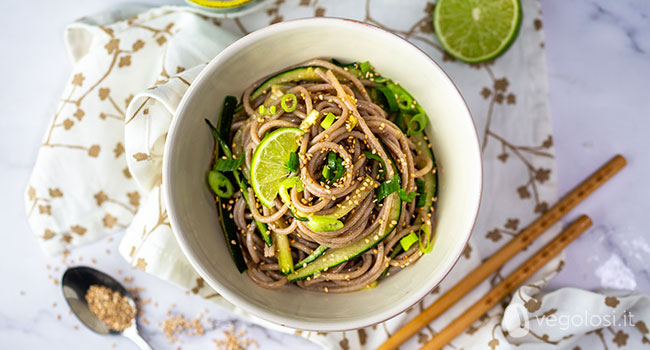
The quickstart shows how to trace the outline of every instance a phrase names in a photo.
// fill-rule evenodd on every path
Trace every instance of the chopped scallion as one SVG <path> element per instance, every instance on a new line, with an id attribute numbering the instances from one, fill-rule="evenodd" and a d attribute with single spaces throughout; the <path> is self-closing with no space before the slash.
<path id="1" fill-rule="evenodd" d="M 434 241 L 431 236 L 431 233 L 429 229 L 429 227 L 426 223 L 421 226 L 421 230 L 422 234 L 420 235 L 419 244 L 420 251 L 424 254 L 428 253 L 432 251 L 434 245 Z M 424 238 L 424 243 L 422 242 L 423 240 Z"/>
<path id="2" fill-rule="evenodd" d="M 241 165 L 243 160 L 243 156 L 235 159 L 227 159 L 219 158 L 216 162 L 213 170 L 222 172 L 227 171 L 234 171 L 238 169 Z"/>
<path id="3" fill-rule="evenodd" d="M 416 179 L 415 181 L 417 189 L 418 198 L 416 203 L 416 207 L 423 207 L 426 203 L 427 199 L 425 195 L 425 189 L 426 183 L 424 180 L 420 179 Z"/>
<path id="4" fill-rule="evenodd" d="M 333 123 L 336 118 L 336 117 L 334 114 L 330 113 L 328 113 L 321 123 L 320 125 L 325 129 L 329 128 Z"/>
<path id="5" fill-rule="evenodd" d="M 333 184 L 337 181 L 343 176 L 345 172 L 345 168 L 343 165 L 343 159 L 335 152 L 329 152 L 327 158 L 327 164 L 323 167 L 322 174 L 323 177 L 329 185 Z"/>
<path id="6" fill-rule="evenodd" d="M 403 110 L 412 110 L 411 105 L 413 104 L 413 100 L 411 96 L 404 92 L 398 95 L 398 107 Z"/>
<path id="7" fill-rule="evenodd" d="M 386 166 L 382 158 L 375 154 L 369 151 L 364 151 L 364 156 L 365 154 L 366 158 L 375 160 L 379 162 L 380 162 L 380 170 L 379 168 L 378 173 L 382 178 L 386 168 Z"/>
<path id="8" fill-rule="evenodd" d="M 359 67 L 362 73 L 363 77 L 366 77 L 369 72 L 371 72 L 372 68 L 370 63 L 369 61 L 365 61 L 365 62 L 360 63 Z"/>
<path id="9" fill-rule="evenodd" d="M 411 232 L 406 236 L 400 239 L 400 244 L 402 247 L 404 251 L 408 251 L 413 244 L 419 241 L 419 237 L 415 232 Z"/>
<path id="10" fill-rule="evenodd" d="M 380 186 L 375 190 L 377 198 L 377 202 L 379 202 L 391 194 L 399 190 L 400 188 L 399 180 L 399 176 L 395 175 L 390 179 L 380 184 Z"/>
<path id="11" fill-rule="evenodd" d="M 222 198 L 228 198 L 232 197 L 233 193 L 233 186 L 229 179 L 224 175 L 220 172 L 214 170 L 209 172 L 208 177 L 208 182 L 211 188 L 216 195 Z"/>
<path id="12" fill-rule="evenodd" d="M 408 193 L 403 189 L 399 189 L 398 194 L 401 200 L 408 203 L 412 202 L 415 198 L 417 194 L 417 192 L 414 192 Z"/>
<path id="13" fill-rule="evenodd" d="M 281 102 L 281 106 L 286 113 L 290 113 L 294 111 L 297 107 L 298 103 L 297 97 L 295 94 L 291 93 L 287 93 L 282 97 Z M 287 105 L 287 104 L 289 100 L 291 101 L 291 105 Z"/>
<path id="14" fill-rule="evenodd" d="M 319 116 L 319 111 L 315 109 L 312 109 L 310 113 L 307 116 L 301 123 L 299 126 L 300 129 L 306 132 L 309 131 L 309 127 L 310 129 L 312 125 L 314 125 L 316 121 Z"/>
<path id="15" fill-rule="evenodd" d="M 398 110 L 398 103 L 394 93 L 388 88 L 384 86 L 377 86 L 375 89 L 382 94 L 385 100 L 386 100 L 387 106 L 386 106 L 390 112 L 394 112 Z"/>
<path id="16" fill-rule="evenodd" d="M 423 113 L 419 113 L 411 118 L 408 124 L 408 129 L 407 133 L 409 136 L 413 136 L 419 134 L 423 132 L 428 122 L 427 116 Z"/>

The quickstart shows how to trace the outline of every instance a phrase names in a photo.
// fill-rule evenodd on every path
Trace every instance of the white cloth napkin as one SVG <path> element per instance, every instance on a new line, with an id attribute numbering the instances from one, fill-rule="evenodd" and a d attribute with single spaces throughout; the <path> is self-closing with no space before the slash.
<path id="1" fill-rule="evenodd" d="M 44 139 L 26 194 L 26 208 L 30 225 L 46 253 L 56 254 L 126 227 L 119 251 L 132 265 L 188 289 L 265 326 L 288 332 L 295 331 L 269 324 L 239 310 L 208 287 L 188 263 L 172 235 L 160 189 L 162 156 L 166 133 L 181 97 L 205 64 L 241 34 L 284 19 L 328 15 L 364 20 L 403 35 L 439 61 L 459 86 L 473 111 L 483 147 L 485 178 L 484 200 L 472 240 L 449 277 L 413 309 L 374 327 L 343 333 L 296 332 L 329 349 L 373 349 L 493 252 L 557 198 L 554 153 L 546 99 L 546 78 L 539 4 L 535 1 L 524 1 L 524 20 L 518 40 L 507 53 L 493 63 L 471 66 L 454 61 L 442 52 L 433 36 L 430 21 L 433 5 L 423 0 L 362 2 L 301 0 L 268 2 L 266 10 L 233 20 L 215 18 L 183 7 L 146 8 L 129 6 L 77 21 L 66 30 L 66 41 L 75 69 Z M 614 293 L 599 294 L 567 288 L 543 296 L 539 291 L 564 263 L 558 258 L 511 296 L 506 308 L 496 307 L 452 343 L 449 348 L 480 349 L 588 349 L 627 346 L 632 349 L 648 343 L 649 299 L 643 296 Z M 404 345 L 401 349 L 416 349 L 525 259 L 523 255 L 503 268 L 451 310 Z M 559 231 L 557 227 L 533 245 L 531 252 Z M 611 324 L 591 322 L 589 316 L 608 317 Z M 530 332 L 517 331 L 529 318 Z"/>

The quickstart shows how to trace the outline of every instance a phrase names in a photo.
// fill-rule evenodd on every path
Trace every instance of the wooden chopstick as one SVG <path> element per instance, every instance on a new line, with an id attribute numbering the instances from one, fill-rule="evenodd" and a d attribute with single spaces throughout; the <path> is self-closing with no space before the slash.
<path id="1" fill-rule="evenodd" d="M 592 225 L 592 221 L 587 215 L 582 215 L 555 238 L 485 295 L 422 347 L 421 350 L 436 350 L 440 349 L 460 334 L 502 299 L 508 295 L 543 266 Z"/>
<path id="2" fill-rule="evenodd" d="M 627 163 L 624 157 L 617 155 L 590 176 L 553 206 L 545 213 L 482 264 L 474 270 L 422 312 L 380 346 L 377 350 L 394 350 L 428 324 L 448 309 L 525 247 L 538 237 L 551 226 L 557 222 L 570 211 L 598 188 L 622 169 Z"/>

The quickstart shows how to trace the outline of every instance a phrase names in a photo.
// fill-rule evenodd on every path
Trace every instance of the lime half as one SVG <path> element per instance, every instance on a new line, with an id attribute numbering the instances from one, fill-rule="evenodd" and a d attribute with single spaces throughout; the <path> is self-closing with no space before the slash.
<path id="1" fill-rule="evenodd" d="M 266 135 L 257 147 L 254 153 L 251 164 L 251 185 L 258 199 L 267 207 L 272 207 L 274 201 L 278 194 L 279 189 L 283 180 L 290 176 L 291 172 L 287 166 L 292 153 L 298 149 L 299 143 L 299 138 L 305 133 L 301 129 L 295 128 L 280 128 Z"/>
<path id="2" fill-rule="evenodd" d="M 433 16 L 433 21 L 435 32 L 446 51 L 451 55 L 463 61 L 470 63 L 476 63 L 490 60 L 505 52 L 517 36 L 521 19 L 521 8 L 519 0 L 437 0 Z"/>

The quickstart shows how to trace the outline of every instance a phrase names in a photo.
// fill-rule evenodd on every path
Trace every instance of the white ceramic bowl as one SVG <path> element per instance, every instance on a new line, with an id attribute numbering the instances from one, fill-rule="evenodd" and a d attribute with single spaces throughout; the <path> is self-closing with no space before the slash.
<path id="1" fill-rule="evenodd" d="M 291 21 L 267 27 L 238 40 L 214 58 L 191 85 L 181 102 L 168 134 L 163 163 L 163 185 L 170 221 L 180 246 L 189 260 L 206 282 L 233 304 L 263 319 L 297 329 L 323 331 L 349 330 L 374 324 L 392 317 L 418 302 L 446 276 L 463 251 L 474 224 L 481 196 L 482 170 L 477 134 L 469 111 L 457 88 L 439 66 L 424 53 L 408 42 L 379 28 L 350 20 L 320 18 Z M 203 118 L 216 119 L 225 95 L 241 96 L 245 87 L 264 76 L 314 57 L 333 57 L 343 61 L 370 61 L 378 72 L 399 82 L 413 95 L 426 111 L 430 119 L 427 129 L 439 166 L 439 193 L 435 231 L 437 238 L 433 251 L 402 271 L 382 281 L 373 289 L 344 294 L 329 294 L 307 291 L 291 286 L 276 290 L 268 290 L 257 286 L 244 274 L 238 273 L 227 250 L 216 215 L 213 197 L 204 181 L 211 159 L 213 140 Z"/>

